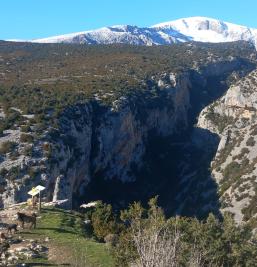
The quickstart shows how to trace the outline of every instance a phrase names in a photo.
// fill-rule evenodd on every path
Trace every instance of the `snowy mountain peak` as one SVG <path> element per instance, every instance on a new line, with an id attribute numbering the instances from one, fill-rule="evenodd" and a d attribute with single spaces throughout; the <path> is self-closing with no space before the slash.
<path id="1" fill-rule="evenodd" d="M 205 21 L 215 22 L 222 22 L 216 19 L 206 17 L 194 16 L 196 17 L 181 18 L 176 20 L 160 23 L 152 26 L 152 28 L 165 28 L 169 27 L 171 28 L 175 26 L 173 25 L 179 25 L 186 28 L 190 27 L 190 26 L 198 24 Z"/>
<path id="2" fill-rule="evenodd" d="M 211 18 L 203 17 L 191 17 L 179 19 L 174 21 L 166 22 L 154 25 L 152 28 L 164 31 L 170 29 L 176 30 L 182 34 L 188 36 L 190 40 L 204 42 L 224 42 L 237 41 L 241 40 L 250 41 L 256 44 L 257 38 L 257 29 L 254 29 L 239 25 L 234 24 Z"/>
<path id="3" fill-rule="evenodd" d="M 129 25 L 116 25 L 109 27 L 104 27 L 99 29 L 69 34 L 34 40 L 31 42 L 44 43 L 70 43 L 93 44 L 104 44 L 121 43 L 137 45 L 156 45 L 171 44 L 179 42 L 195 41 L 204 42 L 212 42 L 216 43 L 221 42 L 229 42 L 242 40 L 252 42 L 257 48 L 257 29 L 250 28 L 226 22 L 211 18 L 203 17 L 190 17 L 157 24 L 151 27 L 143 27 L 145 28 Z"/>

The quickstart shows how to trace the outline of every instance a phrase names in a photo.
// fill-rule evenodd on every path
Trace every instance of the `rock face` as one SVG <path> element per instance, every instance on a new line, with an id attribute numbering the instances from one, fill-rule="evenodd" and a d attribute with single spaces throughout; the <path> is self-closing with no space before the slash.
<path id="1" fill-rule="evenodd" d="M 60 135 L 63 137 L 56 139 L 55 144 L 51 138 L 52 153 L 51 159 L 61 159 L 48 168 L 48 180 L 49 196 L 53 194 L 54 200 L 67 198 L 72 200 L 73 194 L 83 195 L 83 190 L 94 176 L 101 174 L 106 179 L 118 179 L 125 183 L 136 179 L 135 175 L 132 170 L 133 165 L 140 167 L 142 157 L 145 151 L 145 143 L 148 137 L 149 131 L 155 131 L 157 135 L 165 136 L 170 135 L 177 131 L 187 127 L 187 113 L 189 106 L 189 91 L 190 85 L 189 74 L 185 73 L 176 77 L 176 84 L 169 79 L 175 74 L 162 74 L 163 80 L 158 79 L 159 87 L 159 95 L 154 99 L 149 95 L 142 94 L 140 99 L 133 97 L 122 97 L 114 102 L 111 107 L 102 106 L 100 101 L 94 101 L 84 105 L 74 107 L 67 109 L 60 120 Z M 140 101 L 139 106 L 134 102 Z"/>
<path id="2" fill-rule="evenodd" d="M 256 138 L 257 128 L 256 111 L 257 103 L 256 99 L 257 89 L 257 71 L 255 70 L 231 86 L 225 95 L 218 100 L 207 107 L 201 112 L 198 123 L 199 128 L 207 129 L 212 132 L 220 135 L 220 140 L 217 152 L 211 164 L 212 169 L 211 174 L 215 179 L 219 183 L 222 207 L 222 211 L 229 211 L 235 214 L 235 218 L 239 223 L 243 220 L 248 220 L 256 214 L 256 199 L 257 171 L 256 167 L 257 161 Z"/>
<path id="3" fill-rule="evenodd" d="M 221 98 L 210 111 L 214 113 L 214 121 L 208 119 L 209 110 L 204 109 L 199 118 L 198 128 L 194 127 L 197 117 L 202 109 L 223 95 L 227 88 L 227 81 L 237 77 L 244 76 L 254 68 L 255 64 L 249 60 L 236 57 L 227 57 L 226 61 L 212 55 L 208 54 L 208 59 L 201 62 L 196 62 L 192 68 L 186 68 L 152 74 L 145 78 L 141 83 L 145 85 L 145 89 L 135 88 L 130 91 L 115 96 L 111 103 L 107 104 L 103 101 L 107 97 L 106 93 L 99 93 L 90 100 L 68 106 L 61 114 L 55 124 L 50 127 L 32 145 L 21 141 L 25 138 L 29 139 L 29 134 L 24 135 L 18 130 L 4 133 L 0 140 L 20 140 L 17 150 L 26 150 L 25 154 L 19 154 L 16 158 L 10 153 L 0 161 L 1 177 L 1 206 L 5 207 L 13 203 L 27 200 L 27 191 L 33 186 L 41 184 L 46 187 L 46 198 L 55 201 L 68 199 L 67 208 L 73 207 L 86 199 L 95 200 L 103 196 L 99 193 L 91 197 L 88 193 L 93 184 L 100 184 L 101 193 L 110 190 L 103 181 L 113 185 L 112 192 L 116 193 L 122 188 L 126 188 L 122 192 L 124 199 L 138 189 L 138 194 L 133 200 L 151 196 L 163 190 L 167 191 L 163 201 L 167 204 L 166 211 L 184 214 L 195 214 L 196 210 L 203 210 L 207 212 L 218 209 L 217 196 L 217 186 L 211 178 L 215 176 L 217 181 L 221 180 L 216 173 L 208 173 L 209 164 L 215 153 L 220 139 L 219 150 L 224 149 L 236 135 L 236 131 L 231 131 L 227 126 L 233 113 L 236 119 L 239 115 L 232 110 L 244 110 L 244 118 L 236 125 L 243 125 L 245 118 L 250 115 L 254 106 L 245 94 L 241 96 L 229 95 L 232 89 L 228 90 L 227 99 Z M 143 175 L 148 176 L 142 185 L 139 181 Z M 226 111 L 225 121 L 221 120 L 219 115 Z M 159 166 L 158 172 L 154 169 L 155 163 Z M 161 165 L 169 160 L 162 170 Z M 187 53 L 191 53 L 189 44 Z M 240 87 L 239 83 L 232 88 Z M 131 189 L 133 182 L 136 186 Z"/>
<path id="4" fill-rule="evenodd" d="M 207 80 L 211 77 L 218 79 L 219 75 L 226 73 L 230 74 L 232 70 L 239 70 L 241 65 L 237 60 L 229 63 L 221 63 L 208 66 L 197 73 L 193 72 L 186 72 L 181 74 L 169 73 L 163 73 L 156 77 L 152 77 L 152 82 L 158 84 L 157 94 L 154 98 L 148 93 L 138 94 L 134 96 L 123 96 L 113 102 L 110 107 L 102 106 L 101 100 L 90 102 L 84 105 L 76 106 L 67 109 L 60 120 L 60 128 L 58 133 L 53 133 L 62 137 L 48 139 L 52 149 L 49 168 L 47 167 L 47 181 L 48 195 L 55 200 L 68 198 L 71 206 L 74 198 L 83 198 L 84 191 L 91 181 L 100 177 L 105 180 L 119 180 L 125 183 L 135 181 L 138 177 L 133 168 L 141 169 L 142 165 L 142 160 L 146 152 L 149 137 L 153 132 L 155 136 L 167 137 L 184 132 L 193 124 L 190 115 L 192 111 L 192 98 L 195 93 L 193 88 L 197 87 L 197 83 L 204 83 L 208 86 Z M 207 134 L 201 133 L 201 140 L 207 139 L 213 140 Z"/>

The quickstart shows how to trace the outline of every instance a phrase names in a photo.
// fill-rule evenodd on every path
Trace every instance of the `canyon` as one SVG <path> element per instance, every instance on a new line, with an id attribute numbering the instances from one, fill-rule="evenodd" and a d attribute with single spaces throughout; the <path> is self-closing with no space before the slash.
<path id="1" fill-rule="evenodd" d="M 2 102 L 2 121 L 7 117 L 6 110 L 14 112 L 20 119 L 3 130 L 0 140 L 1 145 L 11 142 L 15 143 L 12 150 L 1 151 L 0 169 L 1 187 L 1 207 L 7 207 L 13 203 L 26 201 L 29 188 L 40 183 L 47 188 L 45 197 L 50 201 L 67 199 L 66 208 L 76 208 L 83 203 L 100 199 L 108 203 L 112 203 L 115 209 L 121 209 L 137 199 L 145 203 L 151 197 L 158 195 L 160 203 L 168 215 L 178 214 L 203 218 L 210 212 L 218 214 L 226 209 L 234 213 L 238 222 L 251 219 L 243 214 L 251 204 L 255 196 L 255 143 L 248 147 L 246 144 L 255 125 L 255 108 L 254 95 L 256 87 L 255 81 L 256 51 L 252 44 L 240 43 L 218 44 L 211 47 L 194 43 L 177 45 L 182 49 L 195 56 L 195 60 L 189 63 L 180 63 L 187 57 L 181 54 L 177 64 L 182 68 L 168 67 L 140 75 L 141 66 L 130 72 L 129 76 L 138 81 L 132 88 L 124 91 L 102 90 L 95 91 L 85 100 L 80 97 L 73 103 L 67 104 L 55 118 L 52 109 L 47 108 L 44 117 L 46 124 L 42 130 L 35 119 L 39 115 L 25 113 L 21 107 L 11 103 L 8 110 Z M 31 85 L 26 85 L 25 90 L 32 85 L 33 93 L 38 94 L 42 97 L 49 92 L 62 88 L 62 84 L 75 84 L 80 74 L 74 74 L 71 82 L 63 71 L 69 64 L 61 61 L 55 70 L 62 74 L 54 84 L 53 79 L 42 77 L 34 70 L 26 69 L 27 55 L 19 59 L 24 69 L 19 69 L 19 77 L 14 80 L 16 68 L 7 72 L 6 64 L 1 64 L 5 79 L 2 86 L 9 88 L 5 93 L 15 89 L 9 85 L 15 86 L 19 96 L 23 77 L 30 75 Z M 38 51 L 43 54 L 47 48 L 57 63 L 55 51 L 59 51 L 60 45 L 21 44 L 10 52 L 11 58 L 7 60 L 2 55 L 2 62 L 8 62 L 11 69 L 14 50 L 19 55 L 27 52 L 47 67 L 48 64 Z M 238 166 L 228 169 L 234 156 L 234 162 L 246 145 L 250 154 L 246 163 L 247 172 L 242 170 L 242 177 L 233 178 L 243 167 L 240 160 L 244 160 L 244 155 L 239 159 Z M 75 53 L 71 48 L 77 50 L 80 55 L 84 53 L 81 46 L 60 44 L 66 52 L 58 57 L 73 60 Z M 119 79 L 117 72 L 109 71 L 108 75 L 100 77 L 100 86 L 107 88 L 105 83 L 111 74 Z M 165 51 L 165 55 L 174 58 L 174 50 Z M 255 209 L 250 207 L 247 214 L 255 215 Z M 134 47 L 133 53 L 141 55 L 141 51 Z M 124 57 L 127 47 L 118 52 Z M 96 53 L 106 53 L 102 46 Z M 24 133 L 24 126 L 29 124 L 30 129 Z M 100 65 L 108 64 L 101 58 Z M 158 63 L 167 59 L 159 57 Z M 118 66 L 125 66 L 117 59 Z M 33 136 L 32 141 L 28 142 L 28 136 Z M 158 51 L 158 47 L 153 47 L 151 51 Z M 143 63 L 148 60 L 142 54 Z M 225 182 L 232 181 L 223 188 Z M 240 144 L 236 146 L 241 135 Z M 245 194 L 239 194 L 238 189 Z M 242 91 L 246 83 L 247 88 Z M 13 151 L 17 152 L 14 157 Z"/>

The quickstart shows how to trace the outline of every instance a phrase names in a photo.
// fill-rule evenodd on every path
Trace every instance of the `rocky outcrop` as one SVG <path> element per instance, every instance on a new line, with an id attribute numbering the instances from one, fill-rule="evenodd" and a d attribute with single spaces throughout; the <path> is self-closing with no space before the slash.
<path id="1" fill-rule="evenodd" d="M 134 165 L 140 170 L 150 132 L 158 136 L 170 136 L 175 133 L 183 132 L 191 123 L 188 118 L 188 112 L 191 106 L 190 94 L 192 86 L 191 81 L 195 74 L 187 72 L 181 74 L 165 73 L 152 77 L 150 82 L 158 85 L 158 89 L 153 93 L 138 91 L 131 95 L 125 95 L 114 101 L 110 107 L 102 105 L 101 100 L 102 96 L 98 96 L 98 100 L 67 109 L 60 120 L 60 126 L 59 133 L 62 137 L 53 142 L 53 138 L 47 141 L 53 145 L 52 159 L 61 159 L 48 168 L 48 187 L 49 196 L 54 195 L 56 199 L 71 199 L 75 196 L 83 196 L 83 191 L 94 177 L 100 176 L 111 180 L 116 179 L 126 182 L 134 181 L 137 177 L 133 169 Z M 238 61 L 229 63 L 212 65 L 198 73 L 204 82 L 209 77 L 216 77 L 220 74 L 229 73 L 229 71 L 239 69 L 240 65 Z"/>
<path id="2" fill-rule="evenodd" d="M 187 113 L 189 106 L 189 94 L 190 82 L 188 73 L 176 77 L 176 84 L 169 79 L 174 74 L 162 74 L 164 80 L 158 80 L 159 86 L 157 97 L 154 97 L 150 94 L 146 93 L 139 95 L 122 97 L 113 102 L 112 106 L 108 107 L 102 105 L 100 101 L 94 101 L 87 104 L 67 109 L 60 120 L 60 134 L 64 138 L 57 139 L 54 144 L 54 139 L 49 139 L 49 143 L 54 147 L 59 147 L 59 149 L 54 149 L 51 158 L 63 159 L 49 166 L 48 181 L 49 195 L 53 195 L 55 200 L 69 198 L 71 201 L 74 194 L 83 196 L 83 190 L 94 176 L 101 175 L 106 179 L 118 179 L 125 183 L 137 179 L 131 167 L 135 165 L 140 168 L 142 157 L 146 149 L 145 145 L 149 132 L 154 131 L 156 135 L 166 136 L 170 135 L 177 131 L 187 127 Z"/>
<path id="3" fill-rule="evenodd" d="M 118 180 L 124 183 L 135 181 L 138 177 L 135 169 L 140 170 L 144 162 L 144 158 L 150 136 L 166 137 L 183 133 L 192 128 L 196 116 L 201 109 L 224 92 L 226 86 L 222 87 L 218 94 L 214 93 L 211 98 L 205 98 L 206 89 L 210 91 L 214 88 L 209 86 L 212 79 L 220 83 L 228 78 L 231 73 L 244 70 L 245 73 L 254 66 L 239 59 L 232 58 L 231 61 L 210 63 L 192 70 L 175 73 L 164 73 L 156 74 L 144 82 L 148 88 L 143 90 L 138 88 L 131 92 L 127 92 L 113 100 L 111 104 L 107 105 L 102 101 L 107 95 L 97 95 L 93 100 L 68 107 L 61 115 L 56 125 L 48 129 L 38 141 L 33 146 L 33 156 L 27 156 L 22 160 L 17 161 L 15 166 L 23 165 L 19 170 L 19 180 L 9 179 L 4 186 L 1 206 L 7 206 L 11 203 L 22 201 L 27 198 L 26 193 L 33 185 L 40 184 L 46 186 L 46 197 L 50 200 L 56 200 L 68 199 L 67 207 L 71 207 L 75 198 L 83 198 L 84 192 L 91 182 L 99 177 L 106 180 Z M 203 118 L 203 111 L 199 120 L 199 127 L 205 127 L 216 133 L 217 125 Z M 1 163 L 9 172 L 14 165 L 9 166 L 6 160 Z M 189 175 L 181 175 L 183 182 L 188 181 Z M 208 139 L 208 134 L 201 132 L 202 140 Z M 190 192 L 190 187 L 184 187 L 184 191 Z M 228 140 L 223 142 L 226 146 Z M 195 103 L 193 99 L 199 99 Z M 209 192 L 205 191 L 207 197 Z"/>
<path id="4" fill-rule="evenodd" d="M 255 70 L 230 87 L 226 94 L 220 99 L 204 109 L 199 116 L 198 127 L 208 130 L 219 135 L 220 140 L 217 152 L 211 164 L 212 170 L 211 174 L 219 184 L 222 206 L 222 210 L 231 212 L 235 214 L 235 218 L 239 223 L 243 220 L 249 221 L 257 212 L 255 203 L 257 194 L 256 190 L 257 178 L 257 154 L 256 150 L 257 108 L 256 96 L 257 92 L 257 71 Z"/>

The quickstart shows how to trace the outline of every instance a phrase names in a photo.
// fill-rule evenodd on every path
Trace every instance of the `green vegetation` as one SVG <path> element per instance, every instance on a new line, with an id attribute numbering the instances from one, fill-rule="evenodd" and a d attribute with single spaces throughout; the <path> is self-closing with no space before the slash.
<path id="1" fill-rule="evenodd" d="M 105 244 L 96 242 L 95 240 L 90 238 L 85 235 L 83 217 L 80 213 L 72 212 L 66 212 L 65 210 L 50 208 L 44 208 L 42 212 L 41 217 L 38 221 L 38 225 L 37 229 L 28 232 L 27 230 L 20 234 L 26 238 L 30 238 L 35 239 L 35 237 L 43 242 L 47 236 L 50 241 L 46 245 L 50 247 L 50 250 L 54 251 L 54 254 L 50 262 L 46 259 L 42 259 L 38 262 L 46 264 L 55 264 L 59 266 L 62 264 L 72 264 L 72 266 L 78 266 L 82 267 L 87 266 L 110 267 L 115 265 L 112 257 Z M 36 266 L 37 260 L 31 260 Z"/>
<path id="2" fill-rule="evenodd" d="M 223 172 L 223 174 L 226 180 L 227 179 L 233 179 L 234 177 L 238 177 L 239 175 L 240 167 L 241 167 L 239 163 L 234 161 L 227 165 Z"/>
<path id="3" fill-rule="evenodd" d="M 34 139 L 32 135 L 23 133 L 20 135 L 20 141 L 23 142 L 32 143 Z"/>
<path id="4" fill-rule="evenodd" d="M 121 96 L 125 96 L 131 103 L 143 107 L 146 98 L 149 105 L 163 105 L 156 102 L 156 96 L 166 92 L 158 88 L 158 81 L 164 73 L 182 73 L 194 69 L 201 71 L 211 62 L 230 61 L 232 57 L 240 59 L 242 64 L 249 63 L 256 53 L 255 49 L 244 43 L 218 44 L 180 44 L 172 46 L 147 47 L 120 45 L 96 46 L 57 44 L 40 44 L 0 42 L 0 71 L 4 78 L 0 82 L 0 105 L 6 117 L 0 119 L 0 135 L 7 129 L 20 129 L 22 133 L 20 137 L 25 155 L 37 154 L 37 150 L 32 145 L 38 136 L 48 130 L 49 134 L 42 144 L 43 154 L 49 159 L 49 163 L 58 162 L 58 158 L 50 158 L 59 147 L 50 142 L 59 140 L 72 151 L 75 156 L 71 158 L 68 167 L 72 165 L 81 153 L 75 139 L 68 135 L 62 135 L 59 131 L 60 115 L 74 106 L 90 102 L 93 106 L 95 99 L 101 99 L 101 103 L 107 106 Z M 140 261 L 143 266 L 157 266 L 160 262 L 150 265 L 145 263 L 154 256 L 154 260 L 165 260 L 179 266 L 253 266 L 256 262 L 256 253 L 250 239 L 251 233 L 247 227 L 236 227 L 230 215 L 225 214 L 223 222 L 212 215 L 205 221 L 189 218 L 176 217 L 167 219 L 154 198 L 149 203 L 149 208 L 145 209 L 139 203 L 135 203 L 119 215 L 114 213 L 110 205 L 100 203 L 96 209 L 90 216 L 93 228 L 87 229 L 84 224 L 84 216 L 78 213 L 54 209 L 44 209 L 37 229 L 22 233 L 23 236 L 32 238 L 36 236 L 43 240 L 48 236 L 50 248 L 55 252 L 53 258 L 39 260 L 43 264 L 55 264 L 64 263 L 82 266 L 128 266 L 130 263 Z M 238 185 L 242 176 L 253 171 L 256 161 L 250 164 L 245 155 L 250 151 L 244 148 L 234 162 L 227 165 L 223 171 L 224 178 L 221 182 L 221 195 L 231 186 Z M 233 118 L 217 114 L 212 106 L 205 117 L 216 124 L 220 133 L 225 127 L 234 122 Z M 241 144 L 242 136 L 235 140 L 229 140 L 213 167 L 220 167 L 236 145 Z M 17 179 L 21 176 L 19 167 L 14 167 L 9 171 L 3 170 L 0 175 L 9 180 Z M 14 160 L 18 155 L 15 151 L 15 143 L 7 142 L 0 147 L 0 154 L 12 152 L 11 156 Z M 243 210 L 246 220 L 252 216 L 256 200 L 253 196 L 249 207 Z M 37 177 L 39 169 L 32 165 L 27 171 L 30 176 L 25 183 L 29 183 Z M 155 236 L 158 242 L 156 251 L 151 251 Z M 137 115 L 142 119 L 146 117 L 144 112 L 140 111 Z M 230 198 L 227 194 L 224 198 L 228 207 Z M 171 257 L 169 252 L 173 248 L 177 255 Z M 75 112 L 67 112 L 67 115 L 78 116 Z M 253 140 L 248 141 L 247 145 L 254 145 Z M 107 240 L 113 248 L 102 242 Z M 164 77 L 169 82 L 169 74 Z M 146 254 L 142 254 L 141 246 Z M 168 108 L 173 108 L 172 102 Z M 238 195 L 237 200 L 243 197 Z M 202 176 L 207 177 L 206 172 Z M 240 189 L 243 193 L 245 188 Z"/>
<path id="5" fill-rule="evenodd" d="M 4 155 L 5 154 L 13 151 L 15 148 L 17 144 L 15 142 L 9 141 L 5 141 L 7 142 L 3 142 L 0 146 L 0 154 Z"/>
<path id="6" fill-rule="evenodd" d="M 32 156 L 33 149 L 32 146 L 27 146 L 23 149 L 22 153 L 23 155 L 28 156 Z"/>
<path id="7" fill-rule="evenodd" d="M 16 167 L 13 167 L 10 169 L 9 170 L 7 174 L 6 176 L 5 174 L 5 178 L 12 181 L 18 178 L 19 178 L 20 174 L 20 167 L 18 166 L 14 166 Z"/>
<path id="8" fill-rule="evenodd" d="M 218 219 L 211 213 L 206 220 L 202 221 L 195 218 L 177 217 L 166 218 L 163 211 L 157 204 L 157 197 L 149 200 L 149 207 L 145 208 L 139 203 L 133 203 L 127 209 L 115 214 L 110 205 L 99 202 L 98 206 L 85 214 L 53 208 L 43 208 L 36 229 L 23 231 L 19 234 L 24 238 L 37 240 L 49 248 L 49 258 L 25 260 L 21 262 L 28 262 L 33 266 L 45 265 L 58 266 L 70 265 L 76 267 L 100 267 L 129 266 L 133 263 L 139 263 L 143 266 L 153 267 L 158 266 L 162 267 L 171 266 L 171 262 L 178 266 L 186 267 L 193 266 L 209 266 L 218 267 L 222 266 L 249 267 L 254 266 L 257 259 L 256 238 L 247 224 L 238 227 L 229 213 L 225 213 L 223 219 Z M 87 227 L 84 223 L 85 217 L 94 219 L 92 231 L 86 232 Z M 106 243 L 99 243 L 95 238 L 103 241 L 103 236 Z M 193 265 L 196 261 L 200 265 Z M 45 241 L 46 237 L 49 241 Z"/>
<path id="9" fill-rule="evenodd" d="M 94 233 L 99 240 L 103 241 L 105 237 L 109 234 L 113 234 L 118 232 L 119 230 L 118 224 L 116 222 L 115 217 L 112 210 L 112 206 L 109 204 L 99 203 L 97 208 L 94 213 L 93 213 L 91 218 L 92 220 L 92 224 L 94 231 Z"/>
<path id="10" fill-rule="evenodd" d="M 121 212 L 120 219 L 116 219 L 116 223 L 123 225 L 119 228 L 118 239 L 113 245 L 113 252 L 116 262 L 116 266 L 129 266 L 133 263 L 139 263 L 143 266 L 149 266 L 153 267 L 158 266 L 164 267 L 165 266 L 211 266 L 215 267 L 224 266 L 235 266 L 239 267 L 254 266 L 257 259 L 257 251 L 255 245 L 256 239 L 252 237 L 251 229 L 247 225 L 241 226 L 236 226 L 232 216 L 226 212 L 222 220 L 217 219 L 212 213 L 205 221 L 200 221 L 194 218 L 176 217 L 166 218 L 162 209 L 157 206 L 157 198 L 149 200 L 149 208 L 145 209 L 140 203 L 133 203 L 128 209 Z M 108 218 L 110 217 L 110 209 L 106 209 L 106 213 Z M 103 229 L 109 231 L 102 223 Z M 100 208 L 103 213 L 103 205 Z M 100 218 L 104 218 L 102 213 Z"/>
<path id="11" fill-rule="evenodd" d="M 240 160 L 247 154 L 249 153 L 249 149 L 247 147 L 243 147 L 241 150 L 240 154 L 233 156 L 233 158 L 231 159 L 236 160 L 236 159 Z"/>
<path id="12" fill-rule="evenodd" d="M 248 206 L 244 208 L 243 207 L 242 212 L 244 215 L 243 219 L 246 221 L 250 220 L 257 212 L 257 208 L 256 203 L 257 199 L 257 195 L 253 195 L 255 196 L 250 197 L 250 201 L 249 205 L 246 205 Z"/>
<path id="13" fill-rule="evenodd" d="M 26 133 L 31 131 L 31 129 L 29 125 L 21 125 L 21 131 Z"/>
<path id="14" fill-rule="evenodd" d="M 253 47 L 243 42 L 223 44 L 188 44 L 179 44 L 171 46 L 148 47 L 142 46 L 116 45 L 99 45 L 95 46 L 64 44 L 43 44 L 21 43 L 0 42 L 0 70 L 5 78 L 0 81 L 0 105 L 8 116 L 0 122 L 0 130 L 8 128 L 15 123 L 24 124 L 25 118 L 22 114 L 34 114 L 35 118 L 29 120 L 35 124 L 50 124 L 49 120 L 53 123 L 55 118 L 67 107 L 76 103 L 84 103 L 93 99 L 96 95 L 100 97 L 104 103 L 109 104 L 121 96 L 128 95 L 132 96 L 141 91 L 146 91 L 152 95 L 157 89 L 157 82 L 160 74 L 172 72 L 179 73 L 198 66 L 204 67 L 212 61 L 230 61 L 232 57 L 244 60 L 251 61 L 252 54 L 256 52 Z M 22 113 L 16 112 L 12 107 L 20 109 Z M 152 81 L 152 77 L 156 77 L 156 81 Z"/>
<path id="15" fill-rule="evenodd" d="M 256 125 L 252 125 L 250 129 L 252 130 L 250 134 L 253 136 L 256 136 L 257 134 L 257 129 Z"/>
<path id="16" fill-rule="evenodd" d="M 225 162 L 227 158 L 230 154 L 231 152 L 234 148 L 237 142 L 237 140 L 233 139 L 231 139 L 221 151 L 220 151 L 216 161 L 215 162 L 212 167 L 212 168 L 216 168 L 220 167 L 221 164 Z"/>
<path id="17" fill-rule="evenodd" d="M 250 138 L 246 141 L 246 145 L 249 146 L 254 146 L 255 144 L 255 140 L 253 136 L 249 137 Z"/>
<path id="18" fill-rule="evenodd" d="M 247 158 L 243 158 L 239 165 L 239 163 L 235 161 L 234 161 L 228 164 L 224 169 L 222 173 L 223 174 L 223 178 L 220 183 L 221 184 L 220 189 L 220 195 L 222 195 L 228 188 L 232 186 L 232 190 L 233 190 L 238 187 L 242 183 L 241 179 L 240 179 L 243 175 L 252 173 L 252 172 L 255 168 L 256 161 L 257 159 L 255 159 L 250 163 L 248 159 Z"/>
<path id="19" fill-rule="evenodd" d="M 219 134 L 220 133 L 222 133 L 226 126 L 230 125 L 231 124 L 235 121 L 233 117 L 228 116 L 224 115 L 221 115 L 215 112 L 214 109 L 213 105 L 211 106 L 210 106 L 206 115 L 206 119 L 210 120 L 214 125 L 218 127 Z"/>

